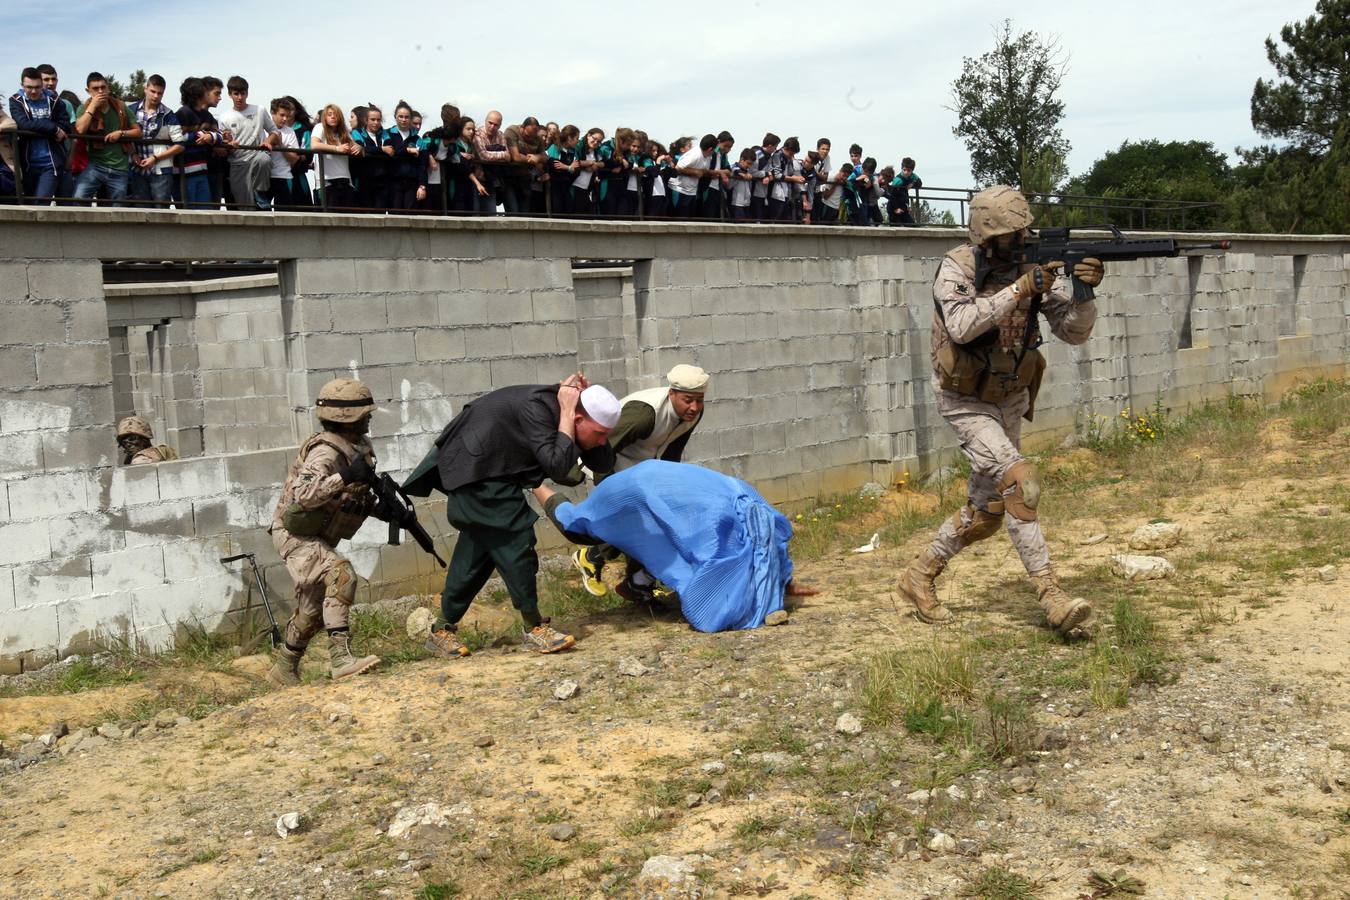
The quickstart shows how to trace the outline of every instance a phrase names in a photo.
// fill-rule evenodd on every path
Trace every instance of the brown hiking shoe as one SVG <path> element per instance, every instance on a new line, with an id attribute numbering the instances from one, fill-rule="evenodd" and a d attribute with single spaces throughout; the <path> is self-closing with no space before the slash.
<path id="1" fill-rule="evenodd" d="M 952 620 L 953 616 L 942 604 L 936 593 L 935 580 L 945 568 L 946 562 L 934 554 L 931 549 L 925 549 L 901 575 L 898 584 L 898 592 L 913 604 L 918 618 L 927 624 L 943 624 Z"/>
<path id="2" fill-rule="evenodd" d="M 274 662 L 266 677 L 268 681 L 279 687 L 295 686 L 301 683 L 299 668 L 303 653 L 296 653 L 284 644 L 282 644 L 275 649 Z"/>
<path id="3" fill-rule="evenodd" d="M 570 648 L 575 643 L 575 639 L 572 635 L 559 632 L 553 629 L 549 624 L 549 620 L 545 619 L 542 623 L 524 634 L 523 642 L 526 649 L 540 653 L 552 653 Z"/>
<path id="4" fill-rule="evenodd" d="M 353 655 L 350 648 L 349 635 L 345 632 L 330 635 L 330 676 L 335 680 L 363 673 L 372 668 L 380 662 L 380 658 L 373 655 L 358 658 Z"/>
<path id="5" fill-rule="evenodd" d="M 470 649 L 459 641 L 454 629 L 448 628 L 432 632 L 425 643 L 425 649 L 434 656 L 447 659 L 458 659 L 470 655 Z"/>
<path id="6" fill-rule="evenodd" d="M 1076 636 L 1085 633 L 1087 623 L 1092 614 L 1092 606 L 1083 598 L 1071 598 L 1059 585 L 1052 571 L 1047 570 L 1030 576 L 1036 588 L 1041 607 L 1045 612 L 1050 625 L 1064 637 Z"/>

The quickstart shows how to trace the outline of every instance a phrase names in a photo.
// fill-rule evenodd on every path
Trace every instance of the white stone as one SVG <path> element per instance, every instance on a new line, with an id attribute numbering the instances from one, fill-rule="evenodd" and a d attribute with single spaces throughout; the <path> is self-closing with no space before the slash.
<path id="1" fill-rule="evenodd" d="M 835 724 L 835 730 L 841 734 L 856 735 L 861 734 L 863 730 L 863 723 L 857 716 L 850 712 L 845 712 L 839 716 Z"/>
<path id="2" fill-rule="evenodd" d="M 618 673 L 622 675 L 633 677 L 639 677 L 650 673 L 652 669 L 644 664 L 634 656 L 625 656 L 620 659 L 617 666 Z"/>
<path id="3" fill-rule="evenodd" d="M 933 837 L 928 844 L 928 850 L 940 853 L 950 853 L 955 851 L 957 844 L 955 839 L 951 836 L 941 831 L 935 833 Z"/>
<path id="4" fill-rule="evenodd" d="M 1111 569 L 1114 574 L 1129 581 L 1138 581 L 1163 579 L 1175 574 L 1175 569 L 1170 562 L 1161 557 L 1124 554 L 1116 554 L 1111 557 Z"/>
<path id="5" fill-rule="evenodd" d="M 276 831 L 279 837 L 286 838 L 290 834 L 299 830 L 302 823 L 302 814 L 297 811 L 293 811 L 279 817 L 276 821 Z"/>
<path id="6" fill-rule="evenodd" d="M 1337 580 L 1338 576 L 1338 571 L 1335 565 L 1328 564 L 1317 569 L 1318 576 L 1324 582 L 1333 582 Z"/>
<path id="7" fill-rule="evenodd" d="M 661 855 L 652 857 L 645 861 L 637 879 L 640 883 L 645 882 L 663 881 L 672 886 L 681 885 L 693 878 L 695 871 L 694 865 L 683 857 Z"/>
<path id="8" fill-rule="evenodd" d="M 1182 527 L 1179 523 L 1157 522 L 1139 526 L 1129 539 L 1129 545 L 1131 549 L 1143 551 L 1154 551 L 1173 547 L 1180 543 L 1182 536 Z"/>
<path id="9" fill-rule="evenodd" d="M 388 837 L 396 839 L 403 837 L 418 826 L 445 827 L 453 817 L 472 815 L 472 808 L 467 802 L 447 807 L 433 801 L 416 806 L 406 807 L 399 810 L 387 830 Z"/>
<path id="10" fill-rule="evenodd" d="M 554 697 L 559 700 L 567 700 L 576 696 L 580 691 L 580 687 L 575 681 L 569 680 L 564 680 L 557 685 L 553 692 Z"/>
<path id="11" fill-rule="evenodd" d="M 436 615 L 431 609 L 424 607 L 418 607 L 409 614 L 406 620 L 406 631 L 409 638 L 415 641 L 421 642 L 427 640 L 431 634 L 436 621 Z"/>

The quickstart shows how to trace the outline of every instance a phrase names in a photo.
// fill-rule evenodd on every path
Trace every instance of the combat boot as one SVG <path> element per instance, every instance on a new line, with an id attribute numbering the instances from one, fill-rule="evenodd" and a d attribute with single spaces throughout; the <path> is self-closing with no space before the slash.
<path id="1" fill-rule="evenodd" d="M 330 635 L 330 655 L 331 677 L 335 680 L 363 673 L 372 668 L 380 662 L 380 658 L 373 655 L 357 658 L 351 652 L 348 633 L 344 631 Z"/>
<path id="2" fill-rule="evenodd" d="M 945 568 L 946 561 L 937 556 L 930 548 L 923 551 L 901 575 L 898 585 L 899 593 L 913 604 L 918 618 L 927 624 L 941 624 L 949 622 L 953 617 L 950 611 L 943 606 L 937 595 L 935 580 Z"/>
<path id="3" fill-rule="evenodd" d="M 1059 585 L 1052 569 L 1048 568 L 1038 573 L 1032 573 L 1030 577 L 1037 591 L 1039 602 L 1046 615 L 1051 627 L 1067 638 L 1081 631 L 1092 615 L 1092 606 L 1083 598 L 1071 598 Z"/>
<path id="4" fill-rule="evenodd" d="M 280 687 L 285 687 L 297 685 L 301 683 L 299 668 L 303 653 L 292 650 L 283 643 L 276 648 L 273 665 L 266 676 L 268 681 Z"/>

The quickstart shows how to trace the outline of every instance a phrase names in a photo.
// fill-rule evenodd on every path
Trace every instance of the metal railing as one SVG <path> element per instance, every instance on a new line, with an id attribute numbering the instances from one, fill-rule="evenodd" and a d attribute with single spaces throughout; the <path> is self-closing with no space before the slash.
<path id="1" fill-rule="evenodd" d="M 1222 213 L 1223 203 L 1214 201 L 1187 201 L 1164 199 L 1088 195 L 1062 192 L 1024 192 L 1039 222 L 1043 224 L 1080 224 L 1111 222 L 1125 229 L 1152 229 L 1183 231 L 1216 225 L 1207 214 Z M 923 187 L 915 191 L 914 208 L 924 201 L 933 209 L 937 203 L 956 208 L 955 224 L 964 228 L 968 223 L 968 205 L 980 188 Z"/>
<path id="2" fill-rule="evenodd" d="M 164 201 L 123 198 L 103 203 L 128 207 L 295 211 L 376 214 L 475 216 L 502 214 L 517 217 L 623 220 L 635 221 L 670 220 L 734 221 L 729 205 L 730 185 L 711 193 L 701 180 L 700 195 L 716 194 L 714 209 L 700 207 L 696 214 L 649 214 L 650 197 L 644 172 L 639 170 L 634 213 L 554 209 L 554 190 L 546 167 L 517 161 L 472 161 L 486 172 L 493 185 L 491 211 L 460 207 L 451 197 L 452 177 L 443 168 L 439 184 L 427 184 L 425 205 L 409 208 L 382 206 L 338 206 L 330 202 L 330 192 L 325 190 L 325 159 L 334 155 L 356 160 L 367 158 L 329 150 L 261 145 L 185 144 L 166 139 L 140 138 L 124 143 L 286 153 L 310 157 L 318 185 L 303 194 L 317 198 L 316 202 L 258 207 L 256 202 L 212 200 L 210 206 L 187 202 L 187 174 L 180 166 L 173 169 L 177 190 L 175 199 Z M 1081 224 L 1108 220 L 1124 228 L 1184 230 L 1215 226 L 1211 218 L 1224 208 L 1220 202 L 1097 196 L 1058 192 L 1026 194 L 1041 224 Z M 966 227 L 970 200 L 980 189 L 924 186 L 912 189 L 910 211 L 917 225 Z M 11 130 L 0 132 L 0 140 L 9 140 L 14 145 L 16 202 L 26 203 L 19 137 L 51 139 L 39 133 Z M 505 207 L 504 192 L 519 186 L 501 186 L 501 178 L 522 180 L 525 203 L 533 207 L 531 195 L 542 194 L 538 208 L 497 211 L 498 206 Z M 735 219 L 742 223 L 792 224 L 804 221 L 800 192 L 783 206 L 789 216 L 780 218 Z M 611 185 L 625 185 L 633 171 L 623 169 L 618 176 L 606 176 L 602 169 L 591 180 L 587 205 L 598 210 L 601 181 L 609 180 Z M 955 208 L 954 222 L 923 221 L 919 213 Z M 100 202 L 92 198 L 56 197 L 41 200 L 59 205 L 85 205 Z M 69 134 L 68 140 L 101 141 L 99 136 Z M 128 178 L 144 177 L 128 170 Z M 667 186 L 666 197 L 674 192 Z"/>

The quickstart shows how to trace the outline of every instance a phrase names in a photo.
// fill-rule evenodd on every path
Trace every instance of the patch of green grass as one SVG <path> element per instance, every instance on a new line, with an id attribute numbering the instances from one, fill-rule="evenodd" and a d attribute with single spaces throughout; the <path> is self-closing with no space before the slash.
<path id="1" fill-rule="evenodd" d="M 633 838 L 648 834 L 663 832 L 671 829 L 674 824 L 674 819 L 666 815 L 648 815 L 642 814 L 624 821 L 618 827 L 619 832 L 626 837 Z"/>
<path id="2" fill-rule="evenodd" d="M 530 876 L 537 876 L 562 866 L 567 862 L 566 858 L 553 854 L 531 854 L 519 858 L 517 862 L 521 869 Z"/>
<path id="3" fill-rule="evenodd" d="M 792 550 L 793 558 L 799 561 L 815 560 L 840 547 L 845 543 L 845 534 L 851 539 L 857 535 L 855 520 L 877 509 L 879 500 L 854 493 L 818 498 L 813 507 L 788 515 L 793 527 Z"/>
<path id="4" fill-rule="evenodd" d="M 979 874 L 970 879 L 962 892 L 962 896 L 980 898 L 980 900 L 1027 900 L 1034 897 L 1041 891 L 1042 887 L 1039 883 L 1003 867 L 991 867 L 982 870 Z"/>
<path id="5" fill-rule="evenodd" d="M 449 900 L 462 894 L 462 889 L 454 880 L 431 883 L 422 886 L 413 893 L 414 900 Z"/>
<path id="6" fill-rule="evenodd" d="M 1118 708 L 1128 704 L 1131 688 L 1140 683 L 1167 684 L 1176 678 L 1168 666 L 1169 656 L 1165 644 L 1165 635 L 1155 619 L 1127 595 L 1116 598 L 1112 611 L 1114 630 L 1099 637 L 1082 666 L 1091 701 L 1099 708 Z"/>
<path id="7" fill-rule="evenodd" d="M 737 842 L 748 849 L 756 849 L 768 843 L 771 835 L 782 825 L 782 817 L 773 815 L 755 815 L 750 818 L 739 823 L 735 827 L 734 832 Z"/>
<path id="8" fill-rule="evenodd" d="M 868 658 L 864 666 L 860 697 L 866 718 L 875 725 L 886 725 L 900 719 L 909 726 L 912 720 L 917 731 L 941 710 L 947 700 L 968 700 L 974 696 L 976 681 L 976 647 L 973 642 L 965 641 L 955 645 L 935 639 L 915 649 L 878 652 Z"/>
<path id="9" fill-rule="evenodd" d="M 87 658 L 81 658 L 63 670 L 53 684 L 53 693 L 67 694 L 83 692 L 97 688 L 137 682 L 144 678 L 144 674 L 137 670 L 118 667 L 97 665 Z"/>

